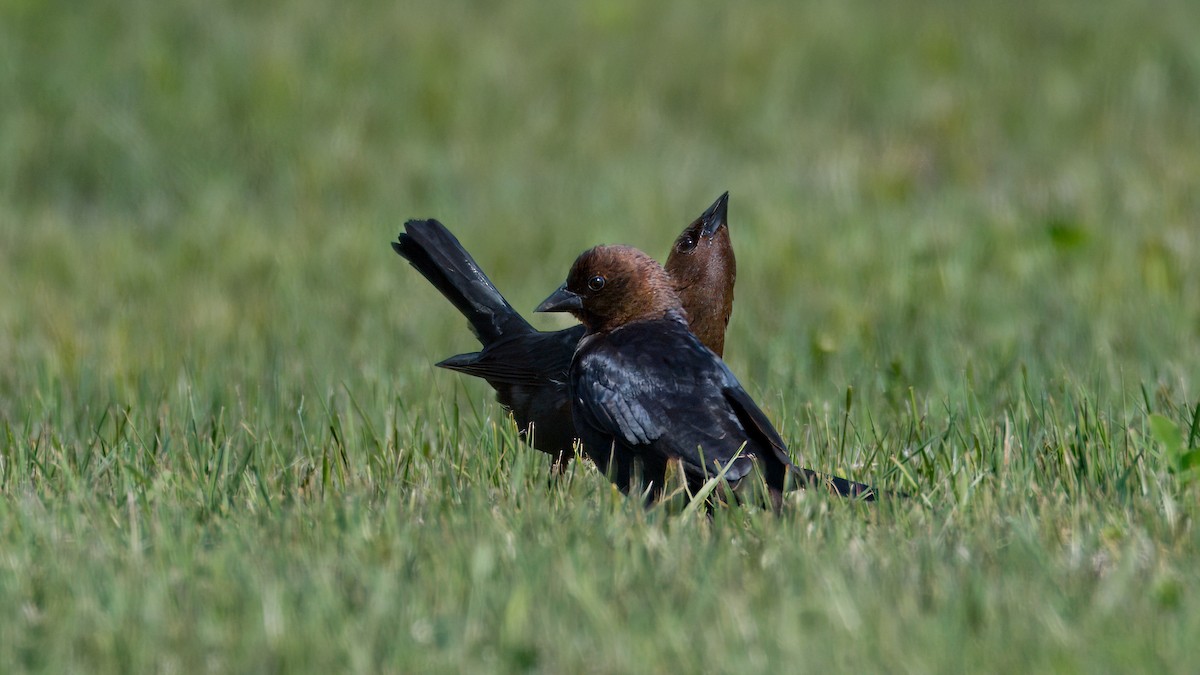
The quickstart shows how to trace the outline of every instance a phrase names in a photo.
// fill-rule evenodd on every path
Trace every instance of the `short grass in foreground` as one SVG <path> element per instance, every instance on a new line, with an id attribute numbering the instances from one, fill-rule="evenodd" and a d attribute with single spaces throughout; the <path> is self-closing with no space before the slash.
<path id="1" fill-rule="evenodd" d="M 944 3 L 888 11 L 870 3 L 714 5 L 615 2 L 553 9 L 540 3 L 401 5 L 303 2 L 254 9 L 187 2 L 8 3 L 0 8 L 0 309 L 0 657 L 6 672 L 668 671 L 1195 672 L 1200 618 L 1199 474 L 1200 277 L 1195 176 L 1200 175 L 1200 62 L 1192 3 Z M 578 251 L 597 242 L 629 242 L 661 257 L 676 231 L 727 188 L 740 274 L 727 360 L 806 465 L 913 493 L 913 500 L 865 505 L 798 493 L 779 517 L 753 509 L 640 509 L 583 463 L 559 480 L 520 442 L 485 387 L 428 365 L 474 345 L 460 317 L 386 246 L 406 217 L 438 217 L 455 231 L 519 308 L 529 309 L 558 284 Z"/>

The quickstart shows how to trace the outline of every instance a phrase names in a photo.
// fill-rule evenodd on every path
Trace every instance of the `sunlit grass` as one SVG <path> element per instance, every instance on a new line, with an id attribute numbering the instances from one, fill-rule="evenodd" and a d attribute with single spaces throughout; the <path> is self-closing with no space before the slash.
<path id="1" fill-rule="evenodd" d="M 1200 620 L 1200 538 L 1197 534 L 1200 339 L 1199 52 L 1191 3 L 938 3 L 888 9 L 865 3 L 713 5 L 678 3 L 335 5 L 313 1 L 247 7 L 190 2 L 11 2 L 0 6 L 0 606 L 0 660 L 10 672 L 542 670 L 546 671 L 1194 671 Z M 485 386 L 429 365 L 475 346 L 462 318 L 387 247 L 407 217 L 438 217 L 456 232 L 518 309 L 528 310 L 560 283 L 576 253 L 598 242 L 634 243 L 661 258 L 677 231 L 727 188 L 740 273 L 727 360 L 805 465 L 911 493 L 912 499 L 867 505 L 796 494 L 778 517 L 754 508 L 687 509 L 685 499 L 645 511 L 581 462 L 559 479 L 522 443 Z"/>

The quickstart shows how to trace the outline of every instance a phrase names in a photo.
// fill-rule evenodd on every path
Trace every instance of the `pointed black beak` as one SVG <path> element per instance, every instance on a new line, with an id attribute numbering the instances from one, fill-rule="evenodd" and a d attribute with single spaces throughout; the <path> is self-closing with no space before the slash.
<path id="1" fill-rule="evenodd" d="M 705 237 L 710 237 L 723 226 L 727 226 L 727 211 L 729 194 L 727 190 L 701 215 L 700 219 L 702 223 L 701 235 Z"/>
<path id="2" fill-rule="evenodd" d="M 582 298 L 577 294 L 567 289 L 565 283 L 535 308 L 534 312 L 568 312 L 582 309 Z"/>

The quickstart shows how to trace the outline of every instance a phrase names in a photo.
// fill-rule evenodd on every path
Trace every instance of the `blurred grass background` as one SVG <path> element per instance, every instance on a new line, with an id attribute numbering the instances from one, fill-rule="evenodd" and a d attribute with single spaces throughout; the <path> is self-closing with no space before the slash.
<path id="1" fill-rule="evenodd" d="M 831 668 L 881 670 L 1195 670 L 1189 639 L 1200 629 L 1196 481 L 1179 463 L 1196 444 L 1200 319 L 1200 41 L 1200 10 L 1188 2 L 927 2 L 887 7 L 865 2 L 639 3 L 237 3 L 2 0 L 0 19 L 0 545 L 3 660 L 18 670 L 598 670 Z M 912 490 L 927 507 L 862 508 L 803 498 L 783 519 L 735 510 L 706 523 L 630 507 L 584 468 L 559 485 L 516 438 L 485 386 L 431 369 L 430 362 L 475 346 L 461 318 L 386 246 L 408 217 L 438 217 L 454 231 L 519 309 L 530 309 L 560 282 L 576 253 L 598 242 L 630 243 L 662 258 L 676 233 L 726 189 L 740 274 L 727 359 L 807 463 Z M 1148 426 L 1151 412 L 1177 427 L 1181 441 Z"/>

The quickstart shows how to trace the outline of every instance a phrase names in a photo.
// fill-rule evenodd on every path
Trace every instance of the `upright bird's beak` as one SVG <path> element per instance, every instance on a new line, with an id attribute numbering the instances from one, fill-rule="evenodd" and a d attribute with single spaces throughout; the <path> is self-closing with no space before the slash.
<path id="1" fill-rule="evenodd" d="M 723 226 L 727 226 L 727 210 L 729 194 L 727 190 L 701 215 L 700 219 L 702 223 L 701 235 L 705 237 L 710 237 Z"/>
<path id="2" fill-rule="evenodd" d="M 583 309 L 582 297 L 566 288 L 565 283 L 535 308 L 534 312 L 568 312 Z"/>

